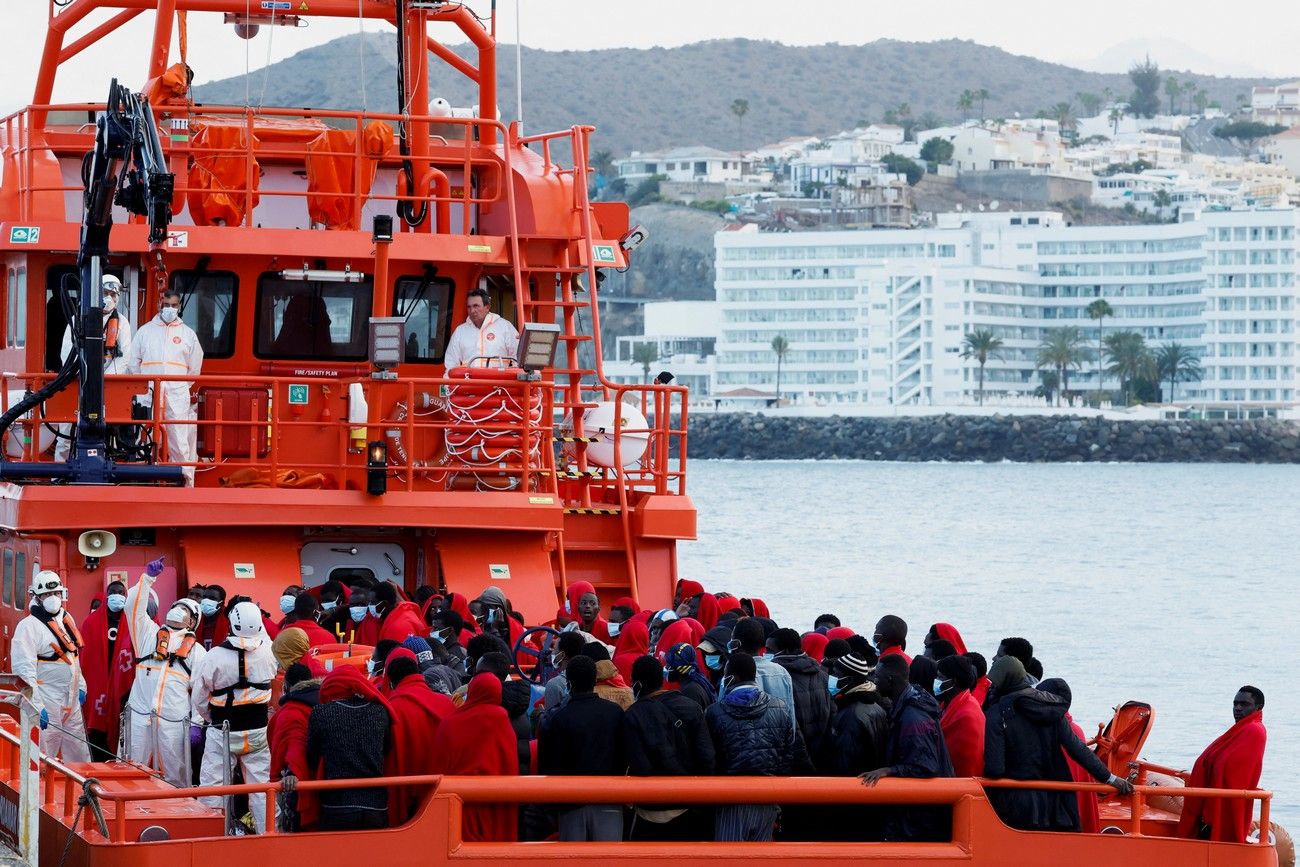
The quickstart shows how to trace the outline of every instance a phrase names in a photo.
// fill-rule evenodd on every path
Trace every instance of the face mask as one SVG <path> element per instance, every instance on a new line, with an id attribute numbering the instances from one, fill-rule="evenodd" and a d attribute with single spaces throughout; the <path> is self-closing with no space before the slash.
<path id="1" fill-rule="evenodd" d="M 102 308 L 105 313 L 109 313 L 115 309 L 117 302 L 117 297 L 106 293 L 102 299 Z"/>
<path id="2" fill-rule="evenodd" d="M 43 609 L 50 614 L 56 614 L 62 609 L 62 599 L 57 595 L 50 595 L 43 598 L 41 602 Z"/>
<path id="3" fill-rule="evenodd" d="M 219 603 L 214 600 L 205 599 L 200 602 L 201 611 L 204 616 L 209 617 L 216 615 L 219 609 Z"/>
<path id="4" fill-rule="evenodd" d="M 119 613 L 124 610 L 126 601 L 125 595 L 119 594 L 110 594 L 107 598 L 106 604 L 109 611 L 115 613 Z"/>
<path id="5" fill-rule="evenodd" d="M 948 680 L 944 680 L 940 681 L 936 681 L 933 688 L 934 695 L 937 697 L 942 697 L 953 690 L 954 685 L 952 681 Z"/>
<path id="6" fill-rule="evenodd" d="M 351 619 L 355 622 L 360 622 L 367 616 L 367 608 L 363 606 L 353 606 L 349 608 L 349 612 Z"/>
<path id="7" fill-rule="evenodd" d="M 379 614 L 378 605 L 373 603 L 368 605 L 367 609 L 370 616 L 378 618 Z"/>
<path id="8" fill-rule="evenodd" d="M 719 699 L 723 698 L 730 689 L 734 680 L 732 676 L 724 676 L 720 682 L 719 693 Z"/>
<path id="9" fill-rule="evenodd" d="M 669 681 L 674 673 L 673 669 L 666 667 L 663 670 L 663 677 L 665 682 Z"/>
<path id="10" fill-rule="evenodd" d="M 564 606 L 565 613 L 571 615 L 572 613 L 572 609 L 571 602 L 566 598 Z"/>
<path id="11" fill-rule="evenodd" d="M 331 611 L 337 607 L 337 601 L 321 601 L 321 609 L 324 611 Z"/>
<path id="12" fill-rule="evenodd" d="M 715 671 L 721 669 L 721 658 L 720 654 L 706 654 L 704 657 L 705 665 L 710 669 Z"/>
<path id="13" fill-rule="evenodd" d="M 841 688 L 839 685 L 839 677 L 832 675 L 828 679 L 828 690 L 831 696 L 835 696 L 840 692 Z"/>
<path id="14" fill-rule="evenodd" d="M 607 632 L 611 638 L 616 638 L 619 634 L 621 630 L 621 623 L 614 622 L 607 623 Z"/>
<path id="15" fill-rule="evenodd" d="M 489 625 L 493 624 L 496 618 L 496 614 L 495 609 L 489 609 L 485 613 L 484 623 Z"/>
<path id="16" fill-rule="evenodd" d="M 366 661 L 366 667 L 368 676 L 373 677 L 375 674 L 377 665 L 375 659 L 370 659 Z"/>
<path id="17" fill-rule="evenodd" d="M 159 314 L 162 321 L 166 324 L 170 324 L 176 321 L 180 312 L 173 307 L 162 307 Z"/>
<path id="18" fill-rule="evenodd" d="M 181 630 L 185 628 L 185 622 L 188 618 L 189 612 L 182 608 L 179 609 L 175 608 L 168 612 L 166 620 L 166 624 L 169 629 L 176 630 Z"/>
<path id="19" fill-rule="evenodd" d="M 280 597 L 279 605 L 281 612 L 286 615 L 291 614 L 294 610 L 296 601 L 296 597 L 288 595 L 284 595 Z"/>
<path id="20" fill-rule="evenodd" d="M 430 633 L 430 638 L 440 644 L 445 644 L 446 639 L 443 635 L 442 631 L 436 630 Z"/>

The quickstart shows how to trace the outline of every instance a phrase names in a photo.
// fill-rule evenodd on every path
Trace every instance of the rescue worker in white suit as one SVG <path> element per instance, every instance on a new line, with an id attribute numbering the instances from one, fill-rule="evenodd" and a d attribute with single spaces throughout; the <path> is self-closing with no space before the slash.
<path id="1" fill-rule="evenodd" d="M 120 280 L 115 275 L 105 274 L 101 281 L 104 348 L 103 370 L 106 375 L 127 373 L 126 366 L 131 344 L 131 327 L 126 315 L 117 310 L 122 288 Z M 66 462 L 70 453 L 72 424 L 63 423 L 58 425 L 59 436 L 55 449 L 54 460 Z M 72 329 L 70 325 L 65 328 L 60 357 L 65 363 L 73 350 Z"/>
<path id="2" fill-rule="evenodd" d="M 207 651 L 196 641 L 195 632 L 201 617 L 199 603 L 186 597 L 176 600 L 168 612 L 163 626 L 159 626 L 148 613 L 149 600 L 154 582 L 162 572 L 164 561 L 161 557 L 148 563 L 144 574 L 128 592 L 125 607 L 137 662 L 129 700 L 129 758 L 156 770 L 168 781 L 177 786 L 188 786 L 191 782 L 187 759 L 192 719 L 191 682 Z"/>
<path id="3" fill-rule="evenodd" d="M 49 570 L 42 570 L 33 579 L 29 592 L 32 598 L 30 613 L 15 627 L 11 647 L 12 670 L 26 685 L 25 691 L 39 715 L 41 730 L 41 749 L 46 755 L 59 757 L 66 761 L 90 761 L 82 712 L 85 695 L 85 683 L 81 675 L 78 656 L 83 642 L 74 620 L 65 608 L 66 590 L 58 574 Z"/>
<path id="4" fill-rule="evenodd" d="M 221 785 L 226 764 L 233 761 L 240 765 L 245 783 L 267 782 L 269 778 L 270 753 L 266 731 L 272 683 L 277 671 L 270 640 L 264 629 L 260 609 L 252 601 L 239 601 L 229 612 L 230 634 L 220 645 L 212 647 L 194 673 L 192 684 L 192 706 L 195 717 L 209 723 L 200 771 L 200 786 Z M 250 795 L 250 808 L 257 833 L 264 833 L 265 794 Z M 228 755 L 223 740 L 222 723 L 229 723 L 230 735 Z M 221 807 L 220 796 L 201 799 L 209 806 Z"/>
<path id="5" fill-rule="evenodd" d="M 196 334 L 180 317 L 182 299 L 178 292 L 169 290 L 163 295 L 158 315 L 140 327 L 131 343 L 126 365 L 127 373 L 155 376 L 196 376 L 200 375 L 204 354 Z M 163 416 L 164 421 L 194 421 L 197 416 L 191 400 L 190 382 L 163 382 Z M 166 429 L 167 451 L 171 462 L 195 463 L 197 457 L 196 444 L 197 426 L 192 424 L 167 424 Z M 195 469 L 187 465 L 183 470 L 187 485 L 193 486 Z M 154 388 L 150 383 L 147 401 L 152 406 Z"/>
<path id="6" fill-rule="evenodd" d="M 444 356 L 445 367 L 449 371 L 457 367 L 503 367 L 512 365 L 517 354 L 518 344 L 518 331 L 510 322 L 489 311 L 490 295 L 486 289 L 477 286 L 468 293 L 467 304 L 468 318 L 453 331 Z"/>

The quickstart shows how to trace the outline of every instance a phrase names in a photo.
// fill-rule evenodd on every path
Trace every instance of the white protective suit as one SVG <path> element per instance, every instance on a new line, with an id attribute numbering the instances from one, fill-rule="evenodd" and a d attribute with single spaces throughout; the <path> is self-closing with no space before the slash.
<path id="1" fill-rule="evenodd" d="M 106 357 L 104 363 L 104 374 L 127 374 L 127 363 L 131 346 L 131 327 L 125 315 L 119 313 L 117 346 L 120 353 L 120 357 Z M 62 423 L 57 426 L 60 434 L 55 448 L 54 457 L 56 461 L 66 462 L 70 453 L 72 424 Z M 72 332 L 70 326 L 65 328 L 60 357 L 65 363 L 72 351 Z M 109 318 L 105 316 L 105 324 Z"/>
<path id="2" fill-rule="evenodd" d="M 126 367 L 127 373 L 158 376 L 198 376 L 201 372 L 203 352 L 195 332 L 179 318 L 170 324 L 164 323 L 160 316 L 156 316 L 139 329 L 132 341 Z M 193 421 L 197 417 L 191 401 L 190 384 L 185 382 L 162 383 L 164 399 L 163 419 L 169 421 Z M 194 463 L 197 458 L 196 443 L 197 425 L 169 424 L 166 429 L 168 461 Z M 184 472 L 188 485 L 193 485 L 195 467 L 186 466 Z M 152 406 L 153 388 L 151 383 L 148 398 Z"/>
<path id="3" fill-rule="evenodd" d="M 263 629 L 258 637 L 242 638 L 232 634 L 222 644 L 212 647 L 194 673 L 192 680 L 192 706 L 195 717 L 211 723 L 207 730 L 200 774 L 200 786 L 222 785 L 225 762 L 235 761 L 241 766 L 245 783 L 267 782 L 269 778 L 270 756 L 266 725 L 271 695 L 270 685 L 278 670 L 271 649 L 271 641 Z M 250 807 L 257 832 L 264 833 L 265 794 L 250 795 Z M 225 756 L 221 719 L 230 718 L 230 754 Z M 227 643 L 244 651 L 245 683 L 240 686 L 239 665 L 240 652 L 223 645 Z M 201 798 L 208 806 L 221 807 L 221 797 Z"/>
<path id="4" fill-rule="evenodd" d="M 128 619 L 137 665 L 129 700 L 129 758 L 156 770 L 173 785 L 184 787 L 191 785 L 187 757 L 190 746 L 189 735 L 192 715 L 191 682 L 207 653 L 202 645 L 193 639 L 193 633 L 158 625 L 148 614 L 149 596 L 156 578 L 145 573 L 128 592 L 124 616 Z M 160 655 L 160 637 L 165 632 L 166 645 L 165 656 Z"/>
<path id="5" fill-rule="evenodd" d="M 488 313 L 481 328 L 476 326 L 468 319 L 456 328 L 449 341 L 444 359 L 447 370 L 467 366 L 483 367 L 497 364 L 483 359 L 516 359 L 518 343 L 518 332 L 510 322 L 495 314 Z"/>
<path id="6" fill-rule="evenodd" d="M 25 617 L 15 629 L 11 645 L 12 671 L 27 684 L 38 715 L 42 708 L 48 712 L 50 726 L 41 732 L 41 749 L 46 755 L 60 757 L 65 761 L 82 762 L 90 760 L 79 693 L 86 687 L 79 668 L 78 653 L 80 639 L 73 618 L 62 608 L 53 619 L 67 640 L 62 646 L 49 626 L 34 614 Z"/>

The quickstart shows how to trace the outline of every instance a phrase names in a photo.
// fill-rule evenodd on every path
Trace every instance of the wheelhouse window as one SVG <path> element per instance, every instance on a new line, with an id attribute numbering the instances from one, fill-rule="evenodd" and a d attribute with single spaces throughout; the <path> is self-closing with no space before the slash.
<path id="1" fill-rule="evenodd" d="M 185 324 L 195 331 L 206 358 L 228 358 L 234 353 L 236 320 L 235 315 L 238 281 L 236 274 L 227 271 L 181 270 L 173 273 L 170 285 L 171 290 L 180 292 L 182 300 L 181 317 Z"/>
<path id="2" fill-rule="evenodd" d="M 363 283 L 285 280 L 277 274 L 264 274 L 259 282 L 255 339 L 255 355 L 264 358 L 304 359 L 332 362 L 361 361 L 367 359 L 368 323 L 371 310 L 373 286 L 369 278 Z"/>
<path id="3" fill-rule="evenodd" d="M 58 371 L 62 365 L 63 340 L 68 323 L 61 295 L 64 289 L 68 292 L 70 305 L 75 314 L 79 307 L 80 270 L 72 265 L 61 264 L 52 266 L 45 273 L 45 369 L 51 372 Z M 125 272 L 120 268 L 108 268 L 104 272 L 115 276 L 126 285 Z M 119 303 L 119 314 L 130 316 L 130 305 L 125 298 Z"/>
<path id="4" fill-rule="evenodd" d="M 442 363 L 450 330 L 450 310 L 453 285 L 450 280 L 435 278 L 430 275 L 421 277 L 403 277 L 396 282 L 393 315 L 405 318 L 406 344 L 404 358 L 407 363 Z"/>

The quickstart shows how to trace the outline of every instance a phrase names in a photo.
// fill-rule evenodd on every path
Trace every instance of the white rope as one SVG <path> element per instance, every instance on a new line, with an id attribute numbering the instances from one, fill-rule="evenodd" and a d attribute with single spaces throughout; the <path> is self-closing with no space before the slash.
<path id="1" fill-rule="evenodd" d="M 268 32 L 268 45 L 265 65 L 263 72 L 263 78 L 258 108 L 260 112 L 264 104 L 269 77 L 272 54 L 273 39 L 275 30 L 277 25 L 274 20 L 276 12 L 272 8 L 270 26 Z"/>
<path id="2" fill-rule="evenodd" d="M 364 0 L 358 0 L 359 46 L 360 80 L 362 94 L 363 114 L 368 113 L 368 101 L 366 85 L 365 47 L 366 35 L 364 22 L 363 5 Z"/>

